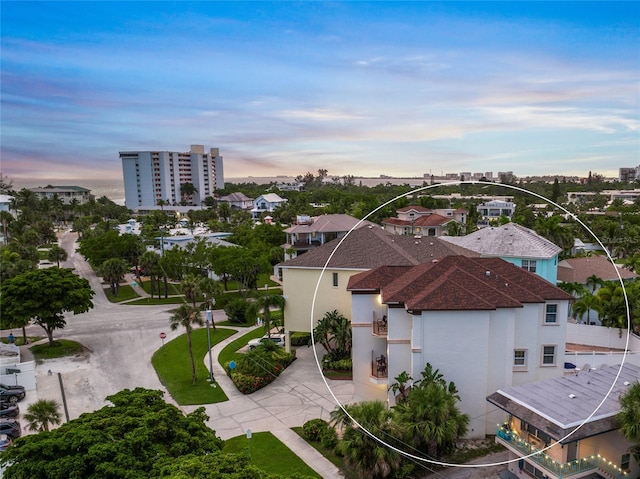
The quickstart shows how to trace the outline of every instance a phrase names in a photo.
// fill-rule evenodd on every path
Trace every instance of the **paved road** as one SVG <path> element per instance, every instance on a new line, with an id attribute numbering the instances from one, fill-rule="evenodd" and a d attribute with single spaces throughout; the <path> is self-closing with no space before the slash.
<path id="1" fill-rule="evenodd" d="M 60 266 L 74 268 L 77 273 L 88 279 L 96 292 L 93 309 L 81 315 L 66 314 L 67 325 L 64 330 L 56 331 L 54 337 L 71 339 L 81 342 L 89 351 L 82 357 L 47 360 L 37 367 L 37 391 L 31 392 L 21 404 L 22 408 L 39 398 L 52 398 L 61 401 L 60 376 L 67 400 L 69 419 L 75 419 L 83 413 L 96 410 L 107 404 L 104 398 L 125 388 L 142 387 L 167 391 L 160 382 L 150 362 L 152 355 L 162 344 L 159 333 L 166 332 L 168 342 L 185 331 L 172 331 L 168 328 L 171 306 L 139 306 L 110 303 L 102 291 L 105 286 L 75 249 L 76 234 L 65 231 L 60 237 L 60 245 L 68 251 L 68 260 Z M 318 417 L 328 418 L 330 413 L 336 406 L 317 368 L 311 349 L 301 348 L 296 361 L 271 385 L 249 396 L 241 395 L 216 361 L 213 372 L 231 401 L 205 406 L 210 419 L 208 424 L 223 440 L 245 434 L 248 428 L 254 432 L 271 431 L 308 464 L 325 478 L 340 477 L 337 468 L 289 429 L 293 426 L 301 426 L 307 420 Z M 331 381 L 341 400 L 350 402 L 352 398 L 352 387 L 349 381 Z M 29 325 L 28 334 L 43 335 L 42 328 Z M 213 321 L 226 320 L 224 311 L 214 311 Z M 213 357 L 237 335 L 213 348 Z M 181 409 L 188 413 L 197 406 L 186 406 Z M 164 399 L 176 404 L 167 393 Z M 201 359 L 208 367 L 208 357 Z"/>

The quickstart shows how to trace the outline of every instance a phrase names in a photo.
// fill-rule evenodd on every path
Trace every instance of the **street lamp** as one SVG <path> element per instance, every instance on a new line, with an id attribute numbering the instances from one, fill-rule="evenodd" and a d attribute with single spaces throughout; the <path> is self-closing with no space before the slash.
<path id="1" fill-rule="evenodd" d="M 207 309 L 206 313 L 206 317 L 207 337 L 208 341 L 209 359 L 210 384 L 215 388 L 215 382 L 213 370 L 212 359 L 211 349 L 210 328 L 210 324 L 212 321 L 212 311 Z"/>

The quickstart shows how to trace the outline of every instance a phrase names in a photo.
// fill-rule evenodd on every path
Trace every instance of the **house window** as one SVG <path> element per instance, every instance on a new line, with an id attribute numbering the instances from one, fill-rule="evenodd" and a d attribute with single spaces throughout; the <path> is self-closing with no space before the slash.
<path id="1" fill-rule="evenodd" d="M 551 366 L 555 365 L 556 361 L 555 357 L 556 347 L 552 345 L 544 345 L 542 353 L 542 366 Z"/>
<path id="2" fill-rule="evenodd" d="M 547 304 L 546 306 L 545 319 L 545 323 L 548 324 L 557 324 L 557 316 L 558 310 L 557 312 L 558 305 L 556 304 Z"/>
<path id="3" fill-rule="evenodd" d="M 514 358 L 513 363 L 514 369 L 520 369 L 518 370 L 526 369 L 527 365 L 527 351 L 524 349 L 515 349 L 514 352 Z"/>
<path id="4" fill-rule="evenodd" d="M 521 267 L 526 270 L 535 273 L 536 271 L 537 261 L 535 260 L 529 260 L 523 259 L 522 261 L 522 265 Z"/>
<path id="5" fill-rule="evenodd" d="M 630 471 L 630 454 L 627 453 L 622 455 L 620 469 L 627 472 Z"/>
<path id="6" fill-rule="evenodd" d="M 332 275 L 333 287 L 337 287 L 338 285 L 338 273 L 334 272 Z"/>

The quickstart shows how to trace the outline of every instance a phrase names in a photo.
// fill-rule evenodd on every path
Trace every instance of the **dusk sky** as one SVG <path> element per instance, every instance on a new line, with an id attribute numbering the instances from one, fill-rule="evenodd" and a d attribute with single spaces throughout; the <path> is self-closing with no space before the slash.
<path id="1" fill-rule="evenodd" d="M 287 2 L 1 2 L 1 172 L 15 181 L 42 180 L 43 184 L 73 179 L 123 179 L 119 150 L 188 151 L 191 143 L 220 148 L 226 177 L 296 175 L 327 168 L 329 176 L 420 176 L 426 173 L 512 171 L 519 176 L 542 174 L 587 175 L 589 171 L 617 177 L 618 167 L 640 164 L 640 2 Z"/>

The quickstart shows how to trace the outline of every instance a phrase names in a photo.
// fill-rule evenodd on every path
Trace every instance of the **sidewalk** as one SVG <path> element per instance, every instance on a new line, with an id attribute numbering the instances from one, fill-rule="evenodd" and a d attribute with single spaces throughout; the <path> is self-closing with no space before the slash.
<path id="1" fill-rule="evenodd" d="M 235 335 L 212 347 L 212 354 L 215 359 L 213 367 L 214 377 L 229 398 L 228 402 L 205 405 L 206 411 L 210 418 L 208 425 L 223 439 L 244 435 L 249 429 L 253 432 L 269 431 L 306 463 L 325 479 L 342 478 L 339 469 L 299 436 L 290 429 L 295 426 L 301 426 L 308 420 L 320 417 L 328 421 L 330 412 L 338 405 L 326 398 L 330 395 L 322 381 L 311 348 L 301 347 L 296 350 L 297 359 L 273 382 L 264 388 L 250 395 L 240 393 L 217 360 L 219 352 L 238 337 Z M 333 392 L 343 402 L 351 402 L 353 388 L 350 381 L 330 381 Z M 241 335 L 257 327 L 237 328 Z M 188 412 L 195 410 L 199 406 L 188 406 L 182 408 Z M 208 362 L 205 356 L 204 361 L 208 369 Z"/>

